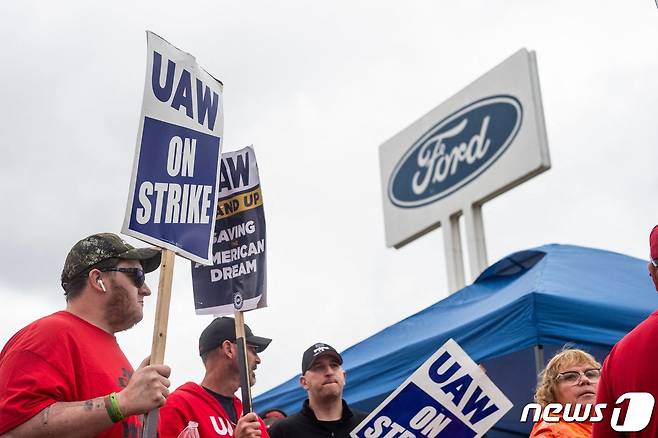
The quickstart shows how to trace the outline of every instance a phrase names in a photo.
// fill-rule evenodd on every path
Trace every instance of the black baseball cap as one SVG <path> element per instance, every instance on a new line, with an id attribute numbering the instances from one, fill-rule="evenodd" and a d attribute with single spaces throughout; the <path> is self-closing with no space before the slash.
<path id="1" fill-rule="evenodd" d="M 202 355 L 220 346 L 225 341 L 236 342 L 235 322 L 233 318 L 227 317 L 220 317 L 213 320 L 202 332 L 199 339 L 199 354 Z M 251 330 L 245 323 L 245 339 L 247 344 L 255 347 L 257 352 L 259 353 L 266 349 L 272 340 L 268 338 L 253 335 Z"/>
<path id="2" fill-rule="evenodd" d="M 304 352 L 302 360 L 302 376 L 309 369 L 311 368 L 316 359 L 322 356 L 326 355 L 330 355 L 334 357 L 338 362 L 341 366 L 343 363 L 342 357 L 334 348 L 327 344 L 323 343 L 316 343 L 311 346 Z"/>

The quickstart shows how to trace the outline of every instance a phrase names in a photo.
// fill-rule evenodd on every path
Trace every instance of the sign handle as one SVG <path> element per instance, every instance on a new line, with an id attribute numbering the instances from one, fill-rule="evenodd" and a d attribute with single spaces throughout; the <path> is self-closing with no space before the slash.
<path id="1" fill-rule="evenodd" d="M 160 275 L 153 335 L 150 364 L 163 364 L 164 358 L 169 314 L 175 255 L 174 251 L 163 249 L 160 270 Z"/>
<path id="2" fill-rule="evenodd" d="M 250 383 L 250 371 L 247 359 L 247 348 L 245 335 L 244 320 L 243 312 L 237 310 L 235 313 L 236 343 L 238 348 L 238 355 L 240 374 L 240 383 L 243 407 L 243 416 L 251 412 L 252 412 L 251 381 Z"/>
<path id="3" fill-rule="evenodd" d="M 170 305 L 174 263 L 175 259 L 175 252 L 164 248 L 162 252 L 156 309 L 150 361 L 150 364 L 162 364 L 164 359 L 168 321 Z M 144 438 L 156 438 L 157 434 L 158 413 L 160 409 L 154 409 L 147 414 L 145 422 L 144 434 Z"/>

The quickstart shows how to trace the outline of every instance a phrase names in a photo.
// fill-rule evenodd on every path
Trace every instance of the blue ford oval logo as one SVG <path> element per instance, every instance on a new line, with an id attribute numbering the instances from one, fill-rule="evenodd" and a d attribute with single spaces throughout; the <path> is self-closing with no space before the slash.
<path id="1" fill-rule="evenodd" d="M 523 114 L 522 106 L 516 97 L 508 95 L 497 95 L 481 99 L 460 109 L 435 125 L 418 139 L 396 165 L 388 184 L 388 195 L 393 204 L 405 208 L 417 207 L 429 204 L 445 197 L 472 181 L 496 161 L 505 151 L 513 141 L 521 125 Z"/>

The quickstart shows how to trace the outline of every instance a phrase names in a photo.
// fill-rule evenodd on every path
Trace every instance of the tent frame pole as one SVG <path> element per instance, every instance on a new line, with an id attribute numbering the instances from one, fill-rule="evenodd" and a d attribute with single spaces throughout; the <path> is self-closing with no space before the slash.
<path id="1" fill-rule="evenodd" d="M 541 375 L 540 374 L 543 370 L 545 365 L 544 358 L 544 352 L 543 345 L 539 344 L 534 346 L 534 355 L 535 359 L 536 371 L 537 376 Z"/>

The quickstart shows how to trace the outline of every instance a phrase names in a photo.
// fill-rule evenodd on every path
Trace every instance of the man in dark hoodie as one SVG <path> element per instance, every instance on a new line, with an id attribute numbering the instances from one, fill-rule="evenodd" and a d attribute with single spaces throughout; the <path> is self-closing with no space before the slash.
<path id="1" fill-rule="evenodd" d="M 343 390 L 346 379 L 346 374 L 342 367 L 343 361 L 342 356 L 332 347 L 323 343 L 315 343 L 304 352 L 302 360 L 302 374 L 300 378 L 300 383 L 307 392 L 308 398 L 304 403 L 301 411 L 287 418 L 274 423 L 269 429 L 270 437 L 275 438 L 307 438 L 322 437 L 349 438 L 349 434 L 368 414 L 351 410 L 342 398 Z"/>
<path id="2" fill-rule="evenodd" d="M 159 438 L 177 438 L 181 431 L 192 421 L 198 423 L 198 430 L 201 437 L 220 436 L 242 438 L 268 438 L 267 430 L 262 420 L 253 412 L 242 417 L 242 403 L 234 394 L 240 386 L 240 376 L 234 318 L 223 317 L 214 319 L 202 333 L 199 339 L 199 352 L 206 370 L 205 376 L 200 384 L 188 382 L 176 389 L 169 397 L 166 404 L 160 411 L 158 430 Z M 255 336 L 249 327 L 245 325 L 245 337 L 247 345 L 247 360 L 251 374 L 250 381 L 253 386 L 255 380 L 255 370 L 260 362 L 259 354 L 269 345 L 271 339 Z"/>

